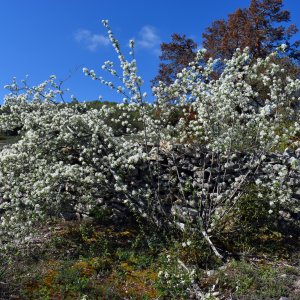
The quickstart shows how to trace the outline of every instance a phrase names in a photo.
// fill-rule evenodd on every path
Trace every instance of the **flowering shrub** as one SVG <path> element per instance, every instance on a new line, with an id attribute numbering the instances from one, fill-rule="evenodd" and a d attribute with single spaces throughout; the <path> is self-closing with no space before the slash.
<path id="1" fill-rule="evenodd" d="M 103 106 L 98 109 L 89 109 L 85 103 L 67 104 L 63 102 L 64 92 L 53 76 L 36 87 L 20 86 L 15 81 L 7 87 L 10 91 L 0 111 L 0 127 L 2 131 L 19 130 L 20 141 L 2 150 L 0 160 L 0 247 L 4 249 L 16 244 L 26 244 L 32 240 L 35 224 L 66 212 L 88 215 L 97 206 L 129 210 L 147 222 L 161 226 L 176 226 L 176 212 L 172 215 L 160 195 L 160 182 L 154 174 L 160 173 L 159 158 L 155 164 L 149 162 L 150 150 L 156 149 L 158 154 L 163 145 L 194 143 L 204 148 L 213 165 L 225 178 L 229 169 L 234 167 L 238 158 L 237 153 L 245 152 L 247 158 L 244 162 L 247 172 L 238 172 L 229 188 L 225 188 L 222 180 L 215 184 L 211 192 L 204 182 L 204 175 L 199 177 L 200 183 L 191 182 L 197 203 L 197 228 L 211 246 L 217 256 L 221 256 L 211 241 L 209 234 L 217 220 L 233 207 L 243 193 L 243 186 L 254 176 L 269 151 L 275 151 L 281 144 L 290 144 L 290 138 L 299 132 L 296 92 L 300 89 L 300 81 L 291 79 L 283 68 L 274 62 L 275 52 L 266 58 L 252 62 L 248 50 L 237 50 L 230 61 L 225 59 L 223 72 L 217 80 L 212 78 L 217 61 L 210 60 L 204 67 L 201 63 L 205 50 L 198 51 L 195 61 L 177 75 L 175 82 L 168 86 L 161 82 L 153 89 L 154 103 L 147 101 L 147 94 L 142 92 L 142 78 L 138 75 L 136 61 L 134 57 L 134 41 L 130 41 L 130 60 L 126 59 L 107 22 L 103 21 L 120 62 L 120 73 L 111 61 L 106 61 L 102 68 L 115 77 L 114 81 L 106 81 L 93 70 L 83 69 L 84 74 L 115 90 L 123 97 L 125 102 L 114 107 Z M 287 173 L 279 171 L 262 182 L 274 192 L 282 189 L 281 183 Z M 135 170 L 143 168 L 145 176 L 157 180 L 154 185 L 145 184 L 141 186 L 133 181 Z M 173 170 L 180 183 L 182 202 L 186 202 L 184 181 L 177 167 Z M 173 116 L 180 111 L 178 120 L 174 123 Z M 207 172 L 204 158 L 201 171 Z M 288 193 L 283 193 L 287 199 L 280 198 L 281 202 L 288 201 Z M 267 171 L 272 174 L 272 165 Z M 178 226 L 185 229 L 189 226 Z"/>

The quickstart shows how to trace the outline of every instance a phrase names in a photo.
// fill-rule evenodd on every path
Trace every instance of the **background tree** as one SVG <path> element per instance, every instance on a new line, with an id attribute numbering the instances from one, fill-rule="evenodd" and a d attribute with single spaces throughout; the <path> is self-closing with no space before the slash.
<path id="1" fill-rule="evenodd" d="M 287 27 L 282 24 L 290 22 L 290 12 L 283 9 L 283 0 L 251 0 L 250 7 L 243 9 L 238 9 L 233 13 L 228 16 L 227 20 L 223 19 L 214 21 L 210 27 L 208 27 L 202 35 L 203 39 L 203 47 L 207 50 L 206 59 L 210 57 L 225 59 L 231 58 L 237 47 L 242 49 L 249 47 L 252 58 L 265 57 L 283 43 L 287 45 L 285 56 L 281 58 L 281 63 L 288 69 L 291 76 L 296 77 L 300 74 L 299 66 L 300 58 L 300 41 L 292 42 L 292 37 L 299 31 L 293 23 Z M 194 58 L 197 45 L 192 39 L 188 39 L 183 35 L 173 34 L 171 43 L 161 43 L 162 54 L 160 57 L 161 62 L 158 74 L 152 81 L 153 86 L 160 80 L 168 84 L 174 81 L 176 73 L 180 72 Z"/>
<path id="2" fill-rule="evenodd" d="M 173 82 L 177 74 L 185 67 L 195 58 L 197 45 L 192 39 L 180 34 L 175 33 L 171 35 L 172 41 L 169 43 L 162 43 L 160 47 L 162 53 L 160 57 L 161 62 L 159 66 L 159 71 L 157 76 L 151 81 L 154 86 L 160 81 L 169 84 Z"/>

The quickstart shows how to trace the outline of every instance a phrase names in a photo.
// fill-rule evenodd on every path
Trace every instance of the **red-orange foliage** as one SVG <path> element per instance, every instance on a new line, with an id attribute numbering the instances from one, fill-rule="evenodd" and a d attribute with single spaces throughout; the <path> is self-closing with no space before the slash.
<path id="1" fill-rule="evenodd" d="M 287 28 L 280 24 L 290 21 L 290 12 L 286 10 L 282 10 L 283 5 L 282 0 L 252 0 L 249 7 L 245 9 L 239 9 L 228 16 L 228 20 L 218 20 L 213 22 L 211 26 L 207 28 L 205 33 L 203 33 L 203 45 L 207 50 L 207 57 L 222 58 L 230 58 L 234 52 L 236 48 L 242 48 L 249 47 L 251 53 L 253 58 L 264 57 L 274 50 L 277 47 L 284 43 L 288 46 L 287 51 L 289 57 L 300 61 L 300 53 L 299 49 L 300 41 L 290 43 L 291 37 L 298 31 L 294 23 Z"/>

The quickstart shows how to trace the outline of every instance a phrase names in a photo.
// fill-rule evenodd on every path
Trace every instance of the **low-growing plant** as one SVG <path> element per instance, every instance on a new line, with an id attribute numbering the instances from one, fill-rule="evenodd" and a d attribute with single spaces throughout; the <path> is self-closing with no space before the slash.
<path id="1" fill-rule="evenodd" d="M 170 254 L 161 255 L 160 270 L 158 273 L 158 280 L 157 285 L 160 292 L 162 296 L 167 297 L 171 297 L 171 299 L 185 299 L 188 295 L 188 289 L 194 281 L 196 276 L 195 270 L 191 268 L 186 266 L 178 257 Z"/>

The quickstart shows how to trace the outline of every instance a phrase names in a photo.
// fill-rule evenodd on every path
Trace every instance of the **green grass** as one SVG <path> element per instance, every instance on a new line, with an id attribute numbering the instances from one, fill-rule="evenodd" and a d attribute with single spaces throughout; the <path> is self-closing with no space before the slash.
<path id="1" fill-rule="evenodd" d="M 289 277 L 281 276 L 285 273 L 281 268 L 275 267 L 271 264 L 266 263 L 259 265 L 252 264 L 246 261 L 232 261 L 226 269 L 219 273 L 219 282 L 220 290 L 226 293 L 229 289 L 231 293 L 237 299 L 243 298 L 244 299 L 278 299 L 282 296 L 288 296 L 290 292 Z"/>

